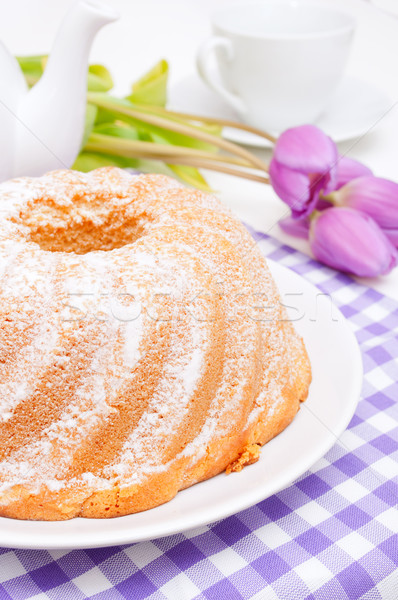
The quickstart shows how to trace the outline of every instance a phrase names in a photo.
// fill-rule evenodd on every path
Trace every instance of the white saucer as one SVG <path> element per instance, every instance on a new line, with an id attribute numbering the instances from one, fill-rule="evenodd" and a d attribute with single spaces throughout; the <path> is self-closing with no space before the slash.
<path id="1" fill-rule="evenodd" d="M 0 546 L 26 548 L 57 548 L 70 549 L 125 544 L 172 534 L 216 521 L 251 506 L 284 488 L 301 475 L 330 449 L 347 426 L 356 408 L 362 384 L 362 362 L 357 342 L 349 324 L 338 309 L 328 303 L 319 302 L 319 290 L 293 271 L 269 260 L 269 265 L 280 291 L 282 300 L 299 333 L 303 338 L 311 361 L 313 378 L 308 397 L 291 425 L 262 449 L 260 460 L 239 473 L 228 475 L 222 474 L 184 490 L 168 503 L 148 511 L 117 518 L 100 520 L 79 518 L 61 522 L 37 522 L 0 518 Z"/>
<path id="2" fill-rule="evenodd" d="M 347 76 L 341 83 L 335 94 L 331 99 L 328 110 L 314 123 L 318 126 L 337 142 L 360 137 L 375 125 L 391 106 L 389 98 L 379 89 L 371 83 L 352 77 Z M 170 88 L 169 95 L 168 109 L 206 116 L 234 120 L 239 120 L 238 116 L 230 106 L 214 92 L 203 83 L 199 76 L 193 73 L 178 81 Z M 245 145 L 260 147 L 269 147 L 270 143 L 265 139 L 245 131 L 229 128 L 224 128 L 223 137 L 231 141 Z M 269 132 L 274 134 L 278 132 Z"/>

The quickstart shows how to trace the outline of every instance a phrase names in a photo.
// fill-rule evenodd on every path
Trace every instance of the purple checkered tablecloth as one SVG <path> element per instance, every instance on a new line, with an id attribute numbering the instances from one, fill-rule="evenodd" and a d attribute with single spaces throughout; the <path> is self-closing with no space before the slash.
<path id="1" fill-rule="evenodd" d="M 398 303 L 331 270 L 266 236 L 256 234 L 257 241 L 266 255 L 300 274 L 333 298 L 353 327 L 362 351 L 365 374 L 362 397 L 355 414 L 347 430 L 328 453 L 290 487 L 250 508 L 217 523 L 165 538 L 131 545 L 99 549 L 67 551 L 40 551 L 0 549 L 0 600 L 82 600 L 87 598 L 98 600 L 194 600 L 398 600 Z"/>

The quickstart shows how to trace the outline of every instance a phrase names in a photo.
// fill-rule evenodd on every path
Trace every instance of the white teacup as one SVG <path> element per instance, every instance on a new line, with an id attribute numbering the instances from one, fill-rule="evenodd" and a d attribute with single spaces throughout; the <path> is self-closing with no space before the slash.
<path id="1" fill-rule="evenodd" d="M 325 109 L 342 76 L 353 37 L 355 22 L 351 16 L 329 7 L 305 1 L 273 0 L 264 0 L 260 3 L 232 4 L 215 13 L 212 18 L 213 36 L 202 44 L 197 57 L 197 67 L 204 81 L 237 111 L 238 115 L 249 124 L 271 131 L 278 132 L 292 126 L 315 122 Z M 220 78 L 212 67 L 212 53 L 216 55 Z"/>

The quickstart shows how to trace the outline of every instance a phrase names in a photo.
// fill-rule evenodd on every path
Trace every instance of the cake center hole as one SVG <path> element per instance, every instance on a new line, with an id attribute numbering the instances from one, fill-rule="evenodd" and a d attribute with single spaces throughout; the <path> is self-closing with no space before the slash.
<path id="1" fill-rule="evenodd" d="M 134 212 L 132 202 L 118 201 L 114 198 L 97 196 L 75 196 L 72 203 L 61 204 L 46 198 L 32 203 L 21 216 L 22 221 L 30 230 L 28 238 L 40 246 L 44 251 L 61 252 L 72 252 L 78 254 L 84 254 L 94 251 L 109 251 L 132 243 L 143 234 L 143 221 Z"/>

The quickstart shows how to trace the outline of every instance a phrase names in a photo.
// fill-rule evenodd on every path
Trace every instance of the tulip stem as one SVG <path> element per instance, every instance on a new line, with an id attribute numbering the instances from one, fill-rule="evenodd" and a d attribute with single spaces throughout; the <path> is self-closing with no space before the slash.
<path id="1" fill-rule="evenodd" d="M 249 162 L 225 155 L 217 155 L 181 146 L 171 146 L 149 142 L 125 139 L 120 138 L 116 139 L 110 136 L 92 133 L 85 146 L 85 151 L 103 153 L 116 156 L 157 160 L 170 164 L 183 165 L 212 170 L 244 178 L 266 184 L 270 183 L 268 178 L 246 170 L 253 167 Z"/>
<path id="2" fill-rule="evenodd" d="M 162 155 L 169 158 L 180 157 L 206 160 L 231 164 L 242 167 L 252 168 L 251 162 L 245 160 L 223 154 L 216 154 L 183 146 L 164 144 L 124 138 L 115 138 L 109 135 L 96 133 L 91 133 L 85 145 L 85 150 L 90 151 L 106 153 L 133 158 L 137 158 L 141 157 L 150 158 L 155 155 Z"/>
<path id="3" fill-rule="evenodd" d="M 213 160 L 209 161 L 201 160 L 187 160 L 180 157 L 175 161 L 179 164 L 184 165 L 211 170 L 242 178 L 261 183 L 265 184 L 269 184 L 270 182 L 269 178 L 265 177 L 240 169 L 234 169 L 230 167 L 220 164 L 215 163 Z M 165 160 L 160 158 L 159 158 L 159 160 Z"/>
<path id="4" fill-rule="evenodd" d="M 112 101 L 112 99 L 101 94 L 93 93 L 88 93 L 87 98 L 89 102 L 101 108 L 110 110 L 114 113 L 126 118 L 131 119 L 137 124 L 141 121 L 150 125 L 178 133 L 182 135 L 189 136 L 210 144 L 237 156 L 250 163 L 252 167 L 268 173 L 268 164 L 263 161 L 247 150 L 231 142 L 202 130 L 197 127 L 174 121 L 145 112 L 134 107 L 126 106 L 120 103 Z"/>
<path id="5" fill-rule="evenodd" d="M 277 138 L 269 133 L 254 127 L 242 123 L 229 120 L 205 116 L 202 116 L 190 113 L 184 113 L 158 107 L 152 107 L 148 105 L 139 105 L 140 109 L 157 114 L 164 114 L 167 118 L 167 115 L 198 122 L 218 125 L 222 127 L 229 127 L 235 129 L 243 130 L 268 140 L 273 144 L 276 144 Z"/>

